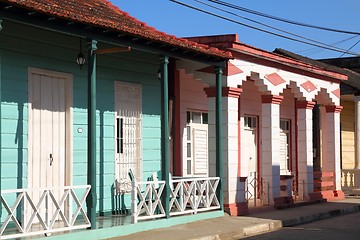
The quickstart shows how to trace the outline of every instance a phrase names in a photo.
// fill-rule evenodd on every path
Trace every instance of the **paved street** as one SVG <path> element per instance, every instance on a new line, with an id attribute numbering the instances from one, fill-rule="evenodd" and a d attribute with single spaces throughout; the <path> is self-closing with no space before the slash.
<path id="1" fill-rule="evenodd" d="M 327 219 L 293 227 L 287 227 L 280 230 L 246 238 L 248 240 L 301 240 L 305 239 L 312 240 L 310 239 L 323 240 L 336 240 L 340 239 L 353 240 L 360 239 L 360 213 L 352 213 L 354 214 L 345 215 Z"/>

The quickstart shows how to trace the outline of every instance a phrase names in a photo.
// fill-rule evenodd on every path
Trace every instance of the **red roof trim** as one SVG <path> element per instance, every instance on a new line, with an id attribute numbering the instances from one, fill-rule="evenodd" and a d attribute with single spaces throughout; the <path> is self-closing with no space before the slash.
<path id="1" fill-rule="evenodd" d="M 236 52 L 239 51 L 244 54 L 251 55 L 257 55 L 255 56 L 266 58 L 266 59 L 276 61 L 283 64 L 288 64 L 293 65 L 297 67 L 304 68 L 306 68 L 307 71 L 311 71 L 317 74 L 323 75 L 339 80 L 347 80 L 348 77 L 345 75 L 330 71 L 317 66 L 300 61 L 274 53 L 273 53 L 244 44 L 243 43 L 235 42 L 232 46 L 232 50 Z"/>

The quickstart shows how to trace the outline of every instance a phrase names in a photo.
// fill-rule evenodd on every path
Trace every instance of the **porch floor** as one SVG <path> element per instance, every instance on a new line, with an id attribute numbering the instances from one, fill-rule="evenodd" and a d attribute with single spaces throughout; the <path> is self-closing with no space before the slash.
<path id="1" fill-rule="evenodd" d="M 96 229 L 99 229 L 113 227 L 126 225 L 130 225 L 131 223 L 131 215 L 117 214 L 119 215 L 114 215 L 98 216 L 96 219 L 97 224 L 96 225 Z M 63 231 L 52 233 L 51 236 L 55 236 L 62 235 L 68 233 L 73 233 L 77 232 L 84 231 L 84 229 L 78 229 L 74 230 L 68 231 Z M 28 239 L 37 239 L 46 237 L 48 237 L 43 234 L 39 235 L 37 235 L 19 238 L 14 238 L 19 240 Z M 39 224 L 33 224 L 32 231 L 38 231 L 43 230 L 42 226 Z M 8 234 L 12 234 L 17 233 L 17 232 L 16 228 L 8 228 L 4 233 Z M 63 227 L 63 223 L 60 221 L 54 225 L 58 228 Z M 147 220 L 150 221 L 152 220 Z"/>

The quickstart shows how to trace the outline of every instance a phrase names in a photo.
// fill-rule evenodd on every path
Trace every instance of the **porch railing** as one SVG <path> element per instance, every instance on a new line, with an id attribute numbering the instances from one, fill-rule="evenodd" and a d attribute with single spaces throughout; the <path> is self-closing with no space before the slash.
<path id="1" fill-rule="evenodd" d="M 90 222 L 83 207 L 86 197 L 90 191 L 91 185 L 85 185 L 83 186 L 71 186 L 35 189 L 25 189 L 5 190 L 1 191 L 1 204 L 6 211 L 7 215 L 0 228 L 0 238 L 4 239 L 19 238 L 42 234 L 49 235 L 55 232 L 66 231 L 90 227 Z"/>
<path id="2" fill-rule="evenodd" d="M 173 180 L 170 184 L 171 193 L 170 200 L 170 216 L 181 215 L 190 213 L 194 213 L 211 210 L 220 209 L 220 204 L 216 195 L 216 191 L 218 187 L 220 179 L 219 177 L 210 177 L 206 178 L 195 178 L 179 179 Z"/>
<path id="3" fill-rule="evenodd" d="M 360 169 L 343 169 L 342 172 L 342 190 L 346 193 L 351 193 L 349 194 L 355 193 L 356 190 L 358 195 L 359 193 L 360 195 Z"/>
<path id="4" fill-rule="evenodd" d="M 218 187 L 220 179 L 219 177 L 210 177 L 206 178 L 188 178 L 172 180 L 170 182 L 170 201 L 169 206 L 170 216 L 181 215 L 213 210 L 220 209 L 220 205 L 216 195 L 216 191 Z M 152 219 L 165 217 L 165 210 L 161 200 L 165 186 L 165 181 L 144 181 L 142 182 L 132 181 L 132 202 L 131 207 L 132 219 L 132 223 L 136 223 L 140 220 Z"/>
<path id="5" fill-rule="evenodd" d="M 141 182 L 133 181 L 132 184 L 132 188 L 131 197 L 132 201 L 131 205 L 132 219 L 132 223 L 136 223 L 141 220 L 160 218 L 165 216 L 165 211 L 161 201 L 161 197 L 165 186 L 165 181 L 145 181 Z"/>

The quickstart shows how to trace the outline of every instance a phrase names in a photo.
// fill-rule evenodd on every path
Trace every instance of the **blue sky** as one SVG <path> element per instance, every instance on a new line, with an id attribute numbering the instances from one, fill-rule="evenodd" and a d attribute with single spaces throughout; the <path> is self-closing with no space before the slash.
<path id="1" fill-rule="evenodd" d="M 276 48 L 282 48 L 314 59 L 325 58 L 335 58 L 340 57 L 342 53 L 322 49 L 285 39 L 255 30 L 187 8 L 167 0 L 109 0 L 114 4 L 124 11 L 136 18 L 159 30 L 178 37 L 229 34 L 237 33 L 241 42 L 266 50 L 272 51 Z M 304 0 L 300 1 L 286 0 L 223 0 L 223 1 L 253 10 L 275 16 L 299 22 L 325 27 L 345 30 L 349 31 L 360 32 L 360 0 Z M 336 47 L 348 50 L 353 45 L 360 40 L 360 35 L 350 35 L 311 29 L 287 24 L 239 11 L 234 10 L 213 4 L 213 5 L 254 20 L 321 42 L 331 45 L 354 36 L 354 38 L 335 45 Z M 213 8 L 210 8 L 194 0 L 177 0 L 188 4 L 248 24 L 263 28 L 263 27 L 234 16 L 219 11 Z M 360 42 L 350 51 L 360 54 Z M 211 2 L 204 0 L 198 0 L 207 3 Z M 268 29 L 270 32 L 275 30 Z"/>

